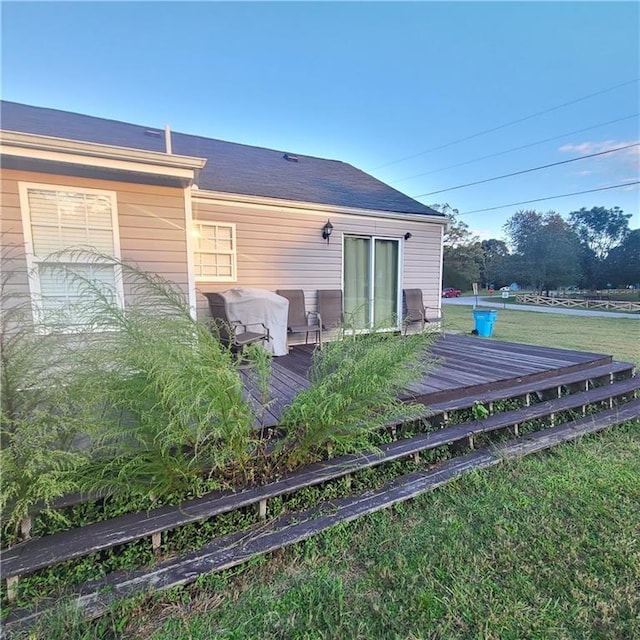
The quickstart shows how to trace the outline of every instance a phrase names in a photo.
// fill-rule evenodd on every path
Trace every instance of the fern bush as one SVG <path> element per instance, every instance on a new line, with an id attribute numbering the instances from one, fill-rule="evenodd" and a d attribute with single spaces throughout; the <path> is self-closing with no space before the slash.
<path id="1" fill-rule="evenodd" d="M 264 446 L 265 414 L 270 405 L 271 357 L 257 345 L 245 350 L 242 361 L 219 341 L 208 325 L 193 318 L 180 287 L 133 265 L 91 251 L 66 252 L 65 262 L 54 260 L 46 266 L 69 281 L 81 300 L 72 315 L 81 319 L 85 330 L 68 336 L 55 331 L 40 333 L 19 318 L 21 312 L 30 317 L 28 306 L 13 305 L 11 316 L 3 314 L 2 351 L 2 446 L 3 480 L 0 505 L 14 526 L 37 504 L 46 506 L 59 496 L 75 491 L 108 493 L 131 499 L 133 503 L 182 500 L 221 487 L 242 485 L 326 456 L 327 450 L 337 455 L 373 447 L 372 433 L 388 422 L 414 419 L 425 408 L 401 402 L 396 396 L 431 367 L 429 348 L 433 335 L 424 333 L 402 336 L 381 330 L 362 335 L 349 331 L 314 354 L 308 389 L 299 394 L 285 410 L 281 420 L 282 437 L 273 449 Z M 111 264 L 122 278 L 127 304 L 123 307 L 114 290 L 73 270 L 73 262 Z M 247 397 L 239 369 L 248 365 L 246 376 L 258 394 L 252 400 Z"/>
<path id="2" fill-rule="evenodd" d="M 414 418 L 425 411 L 423 406 L 400 402 L 397 396 L 408 384 L 421 378 L 434 363 L 428 352 L 434 336 L 424 333 L 402 336 L 386 331 L 379 330 L 357 336 L 354 332 L 344 331 L 340 339 L 325 345 L 323 349 L 315 351 L 310 375 L 311 386 L 299 394 L 283 412 L 280 426 L 283 432 L 283 438 L 277 450 L 282 465 L 290 468 L 319 459 L 327 450 L 338 455 L 356 450 L 371 448 L 370 435 L 386 423 Z"/>
<path id="3" fill-rule="evenodd" d="M 52 416 L 51 412 L 43 411 L 30 415 L 28 419 L 16 421 L 2 420 L 2 447 L 0 455 L 0 463 L 2 470 L 2 489 L 0 493 L 0 505 L 3 515 L 3 527 L 7 538 L 14 539 L 19 525 L 24 522 L 35 508 L 48 510 L 54 500 L 78 490 L 78 473 L 88 462 L 87 452 L 72 446 L 74 427 L 60 416 Z M 62 517 L 57 511 L 51 510 L 52 515 Z"/>
<path id="4" fill-rule="evenodd" d="M 57 498 L 78 489 L 76 472 L 87 462 L 87 453 L 78 444 L 81 422 L 77 418 L 76 404 L 68 389 L 70 366 L 66 336 L 48 335 L 34 327 L 29 297 L 17 293 L 21 289 L 13 285 L 16 278 L 25 275 L 11 268 L 14 248 L 5 245 L 1 256 L 2 276 L 0 283 L 0 464 L 2 471 L 2 481 L 0 485 L 0 509 L 2 513 L 5 538 L 13 538 L 19 524 L 27 518 L 35 506 L 46 509 Z"/>
<path id="5" fill-rule="evenodd" d="M 259 395 L 255 409 L 258 416 L 260 427 L 260 435 L 262 440 L 267 434 L 266 419 L 266 414 L 273 401 L 270 396 L 271 392 L 272 358 L 272 354 L 257 343 L 252 343 L 245 347 L 243 355 L 251 364 L 248 370 L 248 380 L 257 391 Z"/>
<path id="6" fill-rule="evenodd" d="M 82 293 L 82 308 L 78 314 L 94 331 L 88 334 L 75 362 L 73 395 L 85 398 L 84 415 L 92 443 L 93 461 L 82 477 L 82 488 L 162 498 L 172 494 L 198 494 L 244 477 L 256 436 L 254 411 L 245 398 L 236 356 L 218 341 L 207 325 L 192 318 L 182 290 L 159 276 L 144 271 L 135 266 L 83 251 L 75 257 L 83 262 L 111 260 L 121 271 L 127 298 L 126 310 L 122 308 L 113 292 L 56 264 Z"/>

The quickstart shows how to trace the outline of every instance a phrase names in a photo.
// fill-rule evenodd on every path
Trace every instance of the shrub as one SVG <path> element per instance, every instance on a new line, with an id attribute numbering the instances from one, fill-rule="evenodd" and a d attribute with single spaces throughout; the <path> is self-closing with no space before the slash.
<path id="1" fill-rule="evenodd" d="M 280 426 L 283 432 L 283 438 L 278 449 L 282 464 L 291 467 L 310 462 L 321 457 L 328 448 L 337 455 L 355 450 L 370 448 L 370 434 L 388 422 L 414 418 L 425 410 L 423 406 L 404 403 L 396 397 L 410 383 L 420 378 L 432 365 L 428 350 L 434 336 L 424 333 L 402 336 L 386 331 L 377 330 L 367 334 L 344 331 L 340 339 L 325 345 L 323 349 L 315 351 L 310 375 L 311 386 L 299 394 L 283 412 Z"/>
<path id="2" fill-rule="evenodd" d="M 206 324 L 193 319 L 181 288 L 157 275 L 148 273 L 135 266 L 84 251 L 78 252 L 82 262 L 111 260 L 121 271 L 128 300 L 124 312 L 112 291 L 59 265 L 52 267 L 64 271 L 82 293 L 80 317 L 95 330 L 87 335 L 82 349 L 77 352 L 73 390 L 74 395 L 85 399 L 85 417 L 93 448 L 93 462 L 83 476 L 82 488 L 157 497 L 198 493 L 220 486 L 245 474 L 256 432 L 254 411 L 243 395 L 243 386 L 238 371 L 239 361 L 231 351 L 219 342 Z"/>
<path id="3" fill-rule="evenodd" d="M 16 292 L 21 290 L 14 286 L 14 280 L 19 273 L 10 268 L 12 248 L 7 245 L 2 252 L 2 279 L 0 283 L 0 435 L 2 478 L 0 489 L 0 508 L 2 512 L 5 535 L 12 539 L 20 522 L 25 520 L 35 507 L 47 509 L 54 499 L 78 489 L 76 472 L 87 460 L 86 452 L 78 447 L 78 436 L 81 425 L 77 417 L 76 406 L 68 388 L 69 374 L 68 347 L 65 336 L 44 334 L 33 323 L 30 299 Z"/>

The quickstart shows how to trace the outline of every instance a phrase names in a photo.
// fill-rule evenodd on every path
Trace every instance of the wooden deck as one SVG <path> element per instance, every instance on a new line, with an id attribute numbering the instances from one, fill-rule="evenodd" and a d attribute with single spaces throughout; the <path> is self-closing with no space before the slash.
<path id="1" fill-rule="evenodd" d="M 79 587 L 75 605 L 90 618 L 104 613 L 114 598 L 134 594 L 143 589 L 162 589 L 192 582 L 200 573 L 225 569 L 240 564 L 249 558 L 303 540 L 339 522 L 347 522 L 432 489 L 471 470 L 497 465 L 504 459 L 526 455 L 640 416 L 640 377 L 634 376 L 634 364 L 615 362 L 607 355 L 528 346 L 457 335 L 439 336 L 432 350 L 438 361 L 431 373 L 408 389 L 403 398 L 426 403 L 438 418 L 438 427 L 390 441 L 374 451 L 355 453 L 322 461 L 277 478 L 264 485 L 248 486 L 240 491 L 217 491 L 177 505 L 166 505 L 150 511 L 128 514 L 20 543 L 0 552 L 0 573 L 6 581 L 9 601 L 17 597 L 20 577 L 98 551 L 117 548 L 149 537 L 154 553 L 161 553 L 163 533 L 236 510 L 256 507 L 256 524 L 212 541 L 196 552 L 133 572 L 114 572 L 105 578 Z M 314 507 L 310 513 L 286 513 L 280 520 L 268 521 L 268 500 L 408 458 L 423 468 L 392 479 L 384 487 Z M 286 356 L 274 359 L 271 394 L 274 401 L 267 419 L 277 426 L 279 412 L 308 382 L 306 377 L 314 350 L 310 347 L 296 347 Z M 475 401 L 485 402 L 527 394 L 527 403 L 480 419 L 447 425 L 447 413 L 452 409 L 469 409 Z M 11 629 L 28 628 L 47 608 L 14 609 L 2 622 Z M 454 457 L 434 467 L 430 461 L 419 458 L 423 452 L 446 446 Z M 506 442 L 474 451 L 477 436 L 487 437 L 496 431 L 511 438 Z M 518 438 L 519 427 L 543 419 L 545 426 Z M 250 369 L 243 369 L 248 393 L 254 394 Z M 529 405 L 528 393 L 538 393 L 538 400 Z M 550 398 L 543 399 L 543 392 L 551 390 Z"/>
<path id="2" fill-rule="evenodd" d="M 433 403 L 454 399 L 482 391 L 496 391 L 547 379 L 559 375 L 608 364 L 613 360 L 608 355 L 512 343 L 462 335 L 451 334 L 438 337 L 432 349 L 432 354 L 439 360 L 434 369 L 426 376 L 406 389 L 403 399 L 419 402 L 428 406 Z M 295 396 L 309 385 L 307 375 L 310 367 L 313 350 L 311 345 L 293 346 L 288 355 L 274 358 L 270 398 L 272 403 L 265 416 L 265 427 L 277 427 L 283 409 Z M 256 396 L 246 371 L 244 377 L 251 396 Z"/>
<path id="3" fill-rule="evenodd" d="M 418 455 L 422 451 L 466 437 L 469 423 L 392 442 L 369 454 L 353 454 L 314 465 L 267 485 L 225 495 L 212 494 L 174 507 L 163 507 L 154 512 L 131 514 L 16 545 L 3 553 L 1 573 L 7 580 L 7 591 L 10 595 L 17 587 L 18 576 L 41 567 L 49 567 L 70 558 L 79 557 L 99 548 L 106 549 L 150 535 L 157 538 L 159 548 L 161 531 L 200 520 L 260 501 L 261 521 L 210 541 L 199 549 L 145 568 L 111 572 L 103 578 L 77 586 L 73 604 L 76 611 L 90 619 L 104 614 L 123 598 L 192 583 L 199 575 L 235 567 L 252 558 L 307 539 L 337 524 L 349 522 L 432 490 L 469 472 L 498 465 L 505 460 L 528 455 L 638 417 L 640 413 L 640 398 L 577 420 L 538 430 L 525 436 L 457 455 L 434 466 L 430 463 L 424 468 L 392 478 L 381 487 L 318 504 L 303 512 L 286 512 L 275 519 L 267 520 L 266 498 L 285 494 L 390 461 Z M 52 613 L 51 599 L 26 607 L 10 610 L 2 621 L 5 632 L 26 631 L 45 616 Z M 620 382 L 595 389 L 597 395 L 606 395 L 607 388 L 619 387 Z M 639 380 L 630 378 L 622 386 L 639 388 Z M 509 424 L 512 420 L 503 414 L 495 418 Z M 592 396 L 592 391 L 576 395 Z M 558 404 L 560 399 L 547 404 Z"/>

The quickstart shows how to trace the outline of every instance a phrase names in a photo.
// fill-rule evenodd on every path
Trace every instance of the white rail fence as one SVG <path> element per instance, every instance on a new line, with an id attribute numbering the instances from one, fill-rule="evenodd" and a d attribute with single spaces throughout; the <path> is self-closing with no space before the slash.
<path id="1" fill-rule="evenodd" d="M 602 309 L 614 311 L 636 312 L 640 312 L 640 301 L 614 301 L 598 297 L 568 298 L 554 297 L 529 294 L 517 294 L 515 300 L 520 303 L 556 307 L 575 308 Z"/>

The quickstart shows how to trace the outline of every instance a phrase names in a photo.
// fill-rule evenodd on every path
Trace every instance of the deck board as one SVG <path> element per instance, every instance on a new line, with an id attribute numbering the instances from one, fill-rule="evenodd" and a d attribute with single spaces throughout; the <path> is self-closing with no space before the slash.
<path id="1" fill-rule="evenodd" d="M 463 396 L 468 393 L 510 387 L 519 382 L 539 380 L 594 366 L 605 365 L 612 361 L 611 355 L 505 342 L 457 334 L 438 336 L 432 346 L 431 353 L 437 361 L 433 368 L 420 380 L 408 386 L 400 396 L 403 400 L 412 400 L 427 404 Z M 266 418 L 266 426 L 275 428 L 284 409 L 300 391 L 308 387 L 308 375 L 314 349 L 314 345 L 292 346 L 288 355 L 274 358 L 270 395 L 271 402 Z M 248 391 L 254 402 L 259 404 L 259 394 L 249 386 Z"/>
<path id="2" fill-rule="evenodd" d="M 85 584 L 75 596 L 74 607 L 90 619 L 107 612 L 121 599 L 139 593 L 162 590 L 192 582 L 200 575 L 224 570 L 240 564 L 250 558 L 299 542 L 338 524 L 352 521 L 359 517 L 402 502 L 457 478 L 465 473 L 497 465 L 506 460 L 538 452 L 560 443 L 573 440 L 587 434 L 594 433 L 638 416 L 640 399 L 623 406 L 544 430 L 492 447 L 478 450 L 446 461 L 432 469 L 415 471 L 389 481 L 380 488 L 315 506 L 303 512 L 287 513 L 275 520 L 213 540 L 195 551 L 163 562 L 146 569 L 113 572 L 101 579 Z M 50 610 L 47 606 L 12 611 L 4 620 L 5 630 L 11 633 L 27 629 Z"/>

